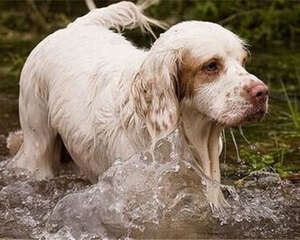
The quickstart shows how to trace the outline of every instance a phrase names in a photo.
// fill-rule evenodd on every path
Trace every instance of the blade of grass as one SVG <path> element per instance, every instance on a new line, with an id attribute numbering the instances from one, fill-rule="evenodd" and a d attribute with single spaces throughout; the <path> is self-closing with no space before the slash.
<path id="1" fill-rule="evenodd" d="M 291 114 L 291 117 L 295 126 L 295 128 L 299 129 L 300 127 L 300 118 L 299 114 L 294 106 L 293 106 L 289 96 L 288 95 L 286 88 L 283 82 L 280 80 L 281 85 L 283 90 L 283 92 L 285 96 L 289 110 Z"/>

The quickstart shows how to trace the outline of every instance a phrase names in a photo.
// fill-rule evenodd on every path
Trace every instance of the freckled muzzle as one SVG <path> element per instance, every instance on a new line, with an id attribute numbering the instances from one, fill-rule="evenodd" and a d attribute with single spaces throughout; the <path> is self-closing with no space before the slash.
<path id="1" fill-rule="evenodd" d="M 240 95 L 243 100 L 242 102 L 236 101 L 238 102 L 228 102 L 228 110 L 220 116 L 222 117 L 216 120 L 216 121 L 222 124 L 226 127 L 233 127 L 243 123 L 249 122 L 258 121 L 262 119 L 266 113 L 268 109 L 268 87 L 264 83 L 260 81 L 255 81 L 257 82 L 252 81 L 250 85 L 243 87 Z"/>
<path id="2" fill-rule="evenodd" d="M 248 101 L 251 103 L 245 112 L 244 117 L 245 122 L 246 121 L 258 121 L 262 119 L 267 111 L 268 103 L 268 87 L 263 83 L 261 82 L 247 87 L 244 89 L 247 95 Z"/>

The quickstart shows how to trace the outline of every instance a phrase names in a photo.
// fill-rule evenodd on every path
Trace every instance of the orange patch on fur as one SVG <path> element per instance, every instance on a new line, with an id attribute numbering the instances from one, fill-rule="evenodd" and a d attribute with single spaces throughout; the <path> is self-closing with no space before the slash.
<path id="1" fill-rule="evenodd" d="M 200 88 L 203 84 L 207 83 L 212 82 L 218 77 L 220 72 L 223 70 L 222 63 L 217 58 L 216 61 L 218 62 L 220 69 L 214 73 L 207 73 L 203 68 L 207 62 L 208 62 L 212 59 L 208 57 L 208 59 L 204 61 L 201 59 L 195 57 L 190 53 L 188 52 L 183 55 L 181 69 L 180 73 L 181 87 L 181 91 L 180 95 L 182 95 L 185 97 L 189 98 L 193 96 L 195 89 L 196 89 Z"/>

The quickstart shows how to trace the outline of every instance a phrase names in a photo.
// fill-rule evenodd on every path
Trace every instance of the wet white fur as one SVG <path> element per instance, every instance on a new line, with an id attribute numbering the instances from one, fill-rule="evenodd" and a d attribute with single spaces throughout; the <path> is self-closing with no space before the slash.
<path id="1" fill-rule="evenodd" d="M 172 117 L 179 123 L 183 123 L 187 137 L 198 153 L 204 173 L 220 183 L 219 156 L 221 149 L 219 137 L 223 127 L 217 124 L 214 120 L 225 123 L 242 117 L 248 104 L 240 95 L 242 87 L 252 79 L 259 81 L 241 66 L 243 48 L 243 43 L 236 35 L 216 24 L 206 22 L 190 21 L 177 24 L 161 35 L 150 50 L 138 49 L 118 33 L 112 32 L 109 28 L 121 29 L 139 26 L 149 30 L 149 22 L 159 23 L 142 15 L 141 10 L 131 3 L 122 2 L 103 9 L 96 9 L 72 23 L 67 27 L 52 34 L 42 41 L 32 52 L 25 63 L 20 79 L 20 119 L 25 141 L 10 165 L 28 169 L 36 174 L 38 178 L 52 177 L 54 168 L 59 166 L 61 143 L 58 136 L 60 136 L 72 158 L 84 173 L 94 182 L 117 158 L 124 159 L 150 145 L 152 140 L 159 136 L 151 126 L 151 121 L 157 122 L 161 127 L 165 122 L 169 127 L 162 132 L 166 134 L 177 126 L 167 121 Z M 226 71 L 215 81 L 205 84 L 199 88 L 193 98 L 178 101 L 171 78 L 176 78 L 178 70 L 174 63 L 180 61 L 185 50 L 189 50 L 198 60 L 209 59 L 214 56 L 221 56 L 225 63 Z M 148 86 L 152 100 L 139 90 Z M 225 95 L 229 92 L 233 92 L 227 104 Z M 218 199 L 219 192 L 210 198 Z"/>

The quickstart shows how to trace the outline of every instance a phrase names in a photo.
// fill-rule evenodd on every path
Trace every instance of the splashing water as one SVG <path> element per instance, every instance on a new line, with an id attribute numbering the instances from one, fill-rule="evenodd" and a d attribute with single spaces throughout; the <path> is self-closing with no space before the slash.
<path id="1" fill-rule="evenodd" d="M 10 238 L 61 239 L 101 239 L 162 238 L 198 238 L 215 239 L 238 238 L 293 238 L 300 237 L 299 227 L 300 217 L 300 187 L 287 182 L 281 181 L 277 174 L 262 172 L 256 172 L 239 182 L 240 188 L 235 188 L 210 181 L 202 172 L 189 147 L 180 131 L 176 130 L 167 137 L 159 140 L 151 150 L 135 154 L 126 161 L 118 161 L 101 176 L 98 183 L 90 186 L 84 177 L 67 172 L 54 179 L 45 181 L 36 181 L 30 178 L 26 172 L 19 170 L 5 170 L 5 165 L 8 160 L 0 162 L 0 237 Z M 226 196 L 227 205 L 222 208 L 211 208 L 206 199 L 206 190 L 208 185 L 221 188 Z"/>

